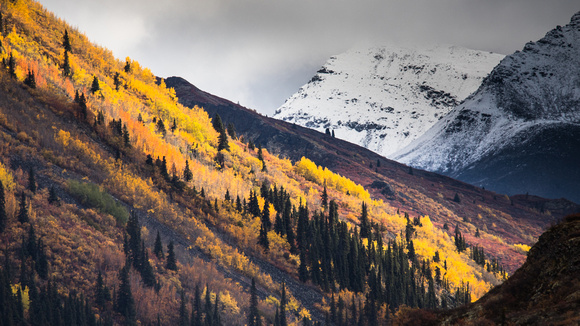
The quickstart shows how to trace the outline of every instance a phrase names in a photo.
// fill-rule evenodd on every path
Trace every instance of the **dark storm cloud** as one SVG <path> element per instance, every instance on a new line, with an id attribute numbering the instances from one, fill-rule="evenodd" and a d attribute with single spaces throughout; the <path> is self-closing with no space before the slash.
<path id="1" fill-rule="evenodd" d="M 354 1 L 334 0 L 176 0 L 169 1 L 137 0 L 120 1 L 116 0 L 41 0 L 47 8 L 83 31 L 96 42 L 111 49 L 119 58 L 130 56 L 162 76 L 178 75 L 184 77 L 201 88 L 266 113 L 270 114 L 323 64 L 329 56 L 346 50 L 356 44 L 411 43 L 445 43 L 508 54 L 523 47 L 527 41 L 536 40 L 558 24 L 564 25 L 580 7 L 576 0 L 549 1 L 541 0 L 379 0 Z"/>

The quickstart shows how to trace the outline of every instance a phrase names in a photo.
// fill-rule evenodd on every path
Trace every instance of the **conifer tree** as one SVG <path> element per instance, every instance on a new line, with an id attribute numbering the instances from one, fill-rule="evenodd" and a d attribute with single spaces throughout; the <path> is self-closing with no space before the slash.
<path id="1" fill-rule="evenodd" d="M 201 295 L 199 287 L 199 284 L 196 284 L 194 296 L 194 300 L 192 310 L 191 326 L 202 326 L 202 310 Z"/>
<path id="2" fill-rule="evenodd" d="M 8 61 L 8 70 L 9 74 L 12 78 L 16 78 L 16 61 L 11 51 Z"/>
<path id="3" fill-rule="evenodd" d="M 4 187 L 1 181 L 0 182 L 0 234 L 3 233 L 7 226 L 7 222 L 6 205 L 5 194 Z"/>
<path id="4" fill-rule="evenodd" d="M 282 286 L 281 297 L 280 301 L 279 320 L 279 325 L 282 326 L 287 326 L 286 313 L 286 306 L 287 302 L 285 284 L 283 281 Z"/>
<path id="5" fill-rule="evenodd" d="M 183 179 L 187 182 L 191 181 L 193 178 L 193 174 L 189 167 L 189 164 L 187 159 L 185 165 L 185 166 L 183 174 Z"/>
<path id="6" fill-rule="evenodd" d="M 322 207 L 324 207 L 326 211 L 328 208 L 328 196 L 326 184 L 325 182 L 323 192 L 321 197 L 322 203 Z"/>
<path id="7" fill-rule="evenodd" d="M 59 205 L 60 200 L 56 192 L 56 190 L 52 184 L 49 190 L 48 203 L 52 205 Z"/>
<path id="8" fill-rule="evenodd" d="M 28 187 L 27 187 L 33 194 L 36 193 L 37 187 L 35 177 L 35 173 L 33 168 L 31 167 L 29 168 L 28 183 Z"/>
<path id="9" fill-rule="evenodd" d="M 183 289 L 180 294 L 181 299 L 180 303 L 179 314 L 178 326 L 189 326 L 189 314 L 187 310 L 186 300 L 185 296 L 185 292 Z"/>
<path id="10" fill-rule="evenodd" d="M 453 201 L 457 203 L 460 203 L 461 201 L 460 197 L 459 197 L 458 193 L 455 193 L 455 195 Z"/>
<path id="11" fill-rule="evenodd" d="M 176 120 L 174 117 L 173 122 L 173 123 L 171 127 L 171 131 L 174 132 L 175 132 L 175 131 L 177 128 Z"/>
<path id="12" fill-rule="evenodd" d="M 243 209 L 241 201 L 239 195 L 237 195 L 236 202 L 236 210 L 240 213 L 242 213 Z"/>
<path id="13" fill-rule="evenodd" d="M 124 70 L 126 73 L 130 73 L 131 71 L 131 62 L 129 58 L 127 56 L 126 61 L 126 63 L 124 67 Z"/>
<path id="14" fill-rule="evenodd" d="M 212 121 L 212 124 L 214 128 L 218 133 L 222 133 L 225 129 L 221 118 L 219 114 L 216 113 Z"/>
<path id="15" fill-rule="evenodd" d="M 218 151 L 225 150 L 229 151 L 230 148 L 225 130 L 222 129 L 219 134 L 218 141 Z"/>
<path id="16" fill-rule="evenodd" d="M 122 131 L 124 146 L 126 147 L 130 147 L 130 137 L 126 124 L 124 124 L 123 127 L 123 131 Z"/>
<path id="17" fill-rule="evenodd" d="M 115 306 L 115 311 L 116 311 L 126 318 L 127 324 L 132 324 L 134 321 L 136 313 L 135 312 L 135 305 L 132 293 L 129 276 L 130 265 L 125 265 L 121 270 L 119 274 L 119 279 L 120 283 Z"/>
<path id="18" fill-rule="evenodd" d="M 161 133 L 164 137 L 166 134 L 166 129 L 163 121 L 160 117 L 156 124 L 157 130 L 157 131 Z"/>
<path id="19" fill-rule="evenodd" d="M 62 75 L 65 77 L 69 77 L 72 75 L 72 71 L 70 63 L 69 54 L 69 52 L 65 50 L 64 55 L 62 67 Z"/>
<path id="20" fill-rule="evenodd" d="M 236 133 L 234 124 L 230 122 L 227 126 L 227 132 L 229 136 L 233 139 L 237 138 L 236 137 Z"/>
<path id="21" fill-rule="evenodd" d="M 24 85 L 25 84 L 29 87 L 35 89 L 36 87 L 36 83 L 34 71 L 29 69 L 27 75 L 27 76 L 24 81 Z"/>
<path id="22" fill-rule="evenodd" d="M 156 240 L 155 238 L 154 247 L 154 253 L 159 259 L 163 259 L 164 258 L 163 247 L 159 231 L 157 231 Z"/>
<path id="23" fill-rule="evenodd" d="M 95 286 L 95 302 L 99 307 L 104 308 L 106 304 L 106 303 L 109 299 L 106 292 L 106 286 L 104 283 L 101 272 L 99 271 L 97 279 Z"/>
<path id="24" fill-rule="evenodd" d="M 360 226 L 360 237 L 363 238 L 368 238 L 371 234 L 370 222 L 369 221 L 366 203 L 362 202 L 362 211 L 360 221 L 361 225 Z"/>
<path id="25" fill-rule="evenodd" d="M 204 319 L 205 326 L 213 326 L 213 320 L 212 307 L 210 293 L 209 287 L 206 283 L 205 307 L 204 309 L 205 311 L 205 321 Z"/>
<path id="26" fill-rule="evenodd" d="M 267 231 L 265 228 L 264 223 L 261 223 L 261 225 L 258 238 L 258 244 L 259 244 L 263 247 L 265 252 L 268 252 L 269 250 L 269 241 L 267 233 Z"/>
<path id="27" fill-rule="evenodd" d="M 91 85 L 91 89 L 90 89 L 92 94 L 93 94 L 100 90 L 99 78 L 98 80 L 97 76 L 93 76 L 93 80 Z"/>
<path id="28" fill-rule="evenodd" d="M 22 191 L 19 206 L 18 221 L 21 223 L 25 223 L 29 221 L 28 208 L 28 206 L 26 202 L 26 197 L 24 193 Z"/>
<path id="29" fill-rule="evenodd" d="M 117 91 L 119 91 L 121 85 L 120 74 L 119 72 L 116 72 L 114 76 L 114 80 L 113 80 L 116 92 Z M 141 120 L 138 119 L 139 122 L 142 122 L 142 118 L 140 113 L 139 116 L 140 118 L 141 116 Z"/>
<path id="30" fill-rule="evenodd" d="M 177 271 L 177 267 L 175 254 L 174 249 L 174 243 L 175 242 L 171 241 L 170 242 L 168 245 L 168 250 L 166 266 L 167 269 Z"/>
<path id="31" fill-rule="evenodd" d="M 69 35 L 67 30 L 65 28 L 65 31 L 63 37 L 63 41 L 62 45 L 66 53 L 72 51 L 71 43 L 70 40 Z"/>
<path id="32" fill-rule="evenodd" d="M 216 326 L 221 326 L 221 320 L 219 304 L 219 292 L 216 291 L 216 295 L 214 307 L 213 318 L 212 317 L 213 325 Z"/>
<path id="33" fill-rule="evenodd" d="M 254 278 L 252 278 L 252 282 L 250 292 L 250 304 L 248 316 L 248 326 L 256 326 L 260 325 L 261 326 L 261 318 L 259 314 L 258 307 L 258 298 L 257 291 Z"/>

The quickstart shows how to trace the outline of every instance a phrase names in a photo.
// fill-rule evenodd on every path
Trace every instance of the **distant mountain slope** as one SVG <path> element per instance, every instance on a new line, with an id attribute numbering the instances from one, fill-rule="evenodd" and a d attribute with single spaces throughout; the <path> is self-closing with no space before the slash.
<path id="1" fill-rule="evenodd" d="M 472 243 L 485 243 L 486 251 L 499 258 L 509 271 L 513 271 L 523 263 L 525 256 L 507 243 L 529 243 L 530 239 L 536 237 L 553 221 L 567 213 L 579 211 L 580 207 L 566 200 L 552 201 L 532 196 L 516 196 L 508 198 L 447 177 L 420 170 L 413 170 L 413 174 L 409 174 L 409 167 L 387 159 L 367 149 L 345 141 L 327 136 L 311 129 L 263 116 L 254 111 L 200 90 L 182 78 L 170 77 L 165 80 L 168 87 L 173 87 L 181 103 L 187 106 L 202 106 L 212 118 L 217 112 L 225 123 L 234 122 L 238 134 L 267 148 L 269 152 L 288 157 L 295 161 L 306 155 L 316 163 L 339 173 L 365 186 L 375 198 L 382 198 L 391 206 L 410 213 L 414 216 L 428 214 L 436 226 L 441 227 L 446 223 L 452 225 L 459 224 L 474 232 L 477 228 L 498 236 L 503 239 L 503 244 L 477 238 L 471 234 L 467 236 Z M 452 200 L 457 192 L 462 198 L 460 205 Z"/>
<path id="2" fill-rule="evenodd" d="M 526 44 L 523 50 L 506 57 L 487 77 L 478 91 L 453 110 L 421 137 L 394 155 L 395 159 L 413 166 L 443 173 L 470 183 L 510 194 L 528 192 L 551 198 L 565 197 L 580 203 L 578 188 L 580 181 L 580 70 L 580 12 L 572 17 L 570 24 L 555 28 L 539 41 Z"/>
<path id="3" fill-rule="evenodd" d="M 427 130 L 454 107 L 478 88 L 484 78 L 503 57 L 503 55 L 466 49 L 458 46 L 440 46 L 422 49 L 391 46 L 371 48 L 354 49 L 329 59 L 313 78 L 276 111 L 275 118 L 294 123 L 323 132 L 328 128 L 335 132 L 336 137 L 358 144 L 386 157 L 407 145 Z"/>

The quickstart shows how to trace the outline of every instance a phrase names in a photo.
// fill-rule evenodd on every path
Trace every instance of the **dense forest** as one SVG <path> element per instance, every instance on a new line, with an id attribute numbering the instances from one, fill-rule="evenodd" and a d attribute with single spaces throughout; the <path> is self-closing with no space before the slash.
<path id="1" fill-rule="evenodd" d="M 107 49 L 94 45 L 82 34 L 31 0 L 1 1 L 0 8 L 0 223 L 0 325 L 104 325 L 121 324 L 164 325 L 304 324 L 377 325 L 392 319 L 401 306 L 435 309 L 460 306 L 480 297 L 508 276 L 497 259 L 488 256 L 483 248 L 467 243 L 463 234 L 471 232 L 474 237 L 494 236 L 459 224 L 435 227 L 428 216 L 412 216 L 372 197 L 364 187 L 305 158 L 296 162 L 273 155 L 260 145 L 236 134 L 234 123 L 225 125 L 218 115 L 211 117 L 200 107 L 188 108 L 178 104 L 174 90 L 133 59 L 117 60 Z M 514 243 L 525 253 L 528 245 Z"/>

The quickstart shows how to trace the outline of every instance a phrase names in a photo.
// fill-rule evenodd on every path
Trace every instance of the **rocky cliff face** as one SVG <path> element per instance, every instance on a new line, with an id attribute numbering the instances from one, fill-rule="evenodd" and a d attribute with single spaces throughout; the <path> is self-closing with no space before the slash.
<path id="1" fill-rule="evenodd" d="M 484 78 L 504 56 L 492 53 L 476 51 L 454 46 L 441 46 L 421 49 L 389 46 L 372 48 L 355 49 L 331 58 L 327 62 L 310 81 L 280 107 L 274 117 L 323 132 L 327 129 L 334 131 L 337 137 L 365 147 L 386 157 L 410 143 L 443 117 L 453 108 L 478 88 Z"/>
<path id="2" fill-rule="evenodd" d="M 479 89 L 423 135 L 392 156 L 401 162 L 417 167 L 446 174 L 461 180 L 510 194 L 530 192 L 550 198 L 564 197 L 580 202 L 580 196 L 577 189 L 580 178 L 580 69 L 580 12 L 572 17 L 570 24 L 555 28 L 539 41 L 527 43 L 523 49 L 503 59 L 484 81 Z"/>

